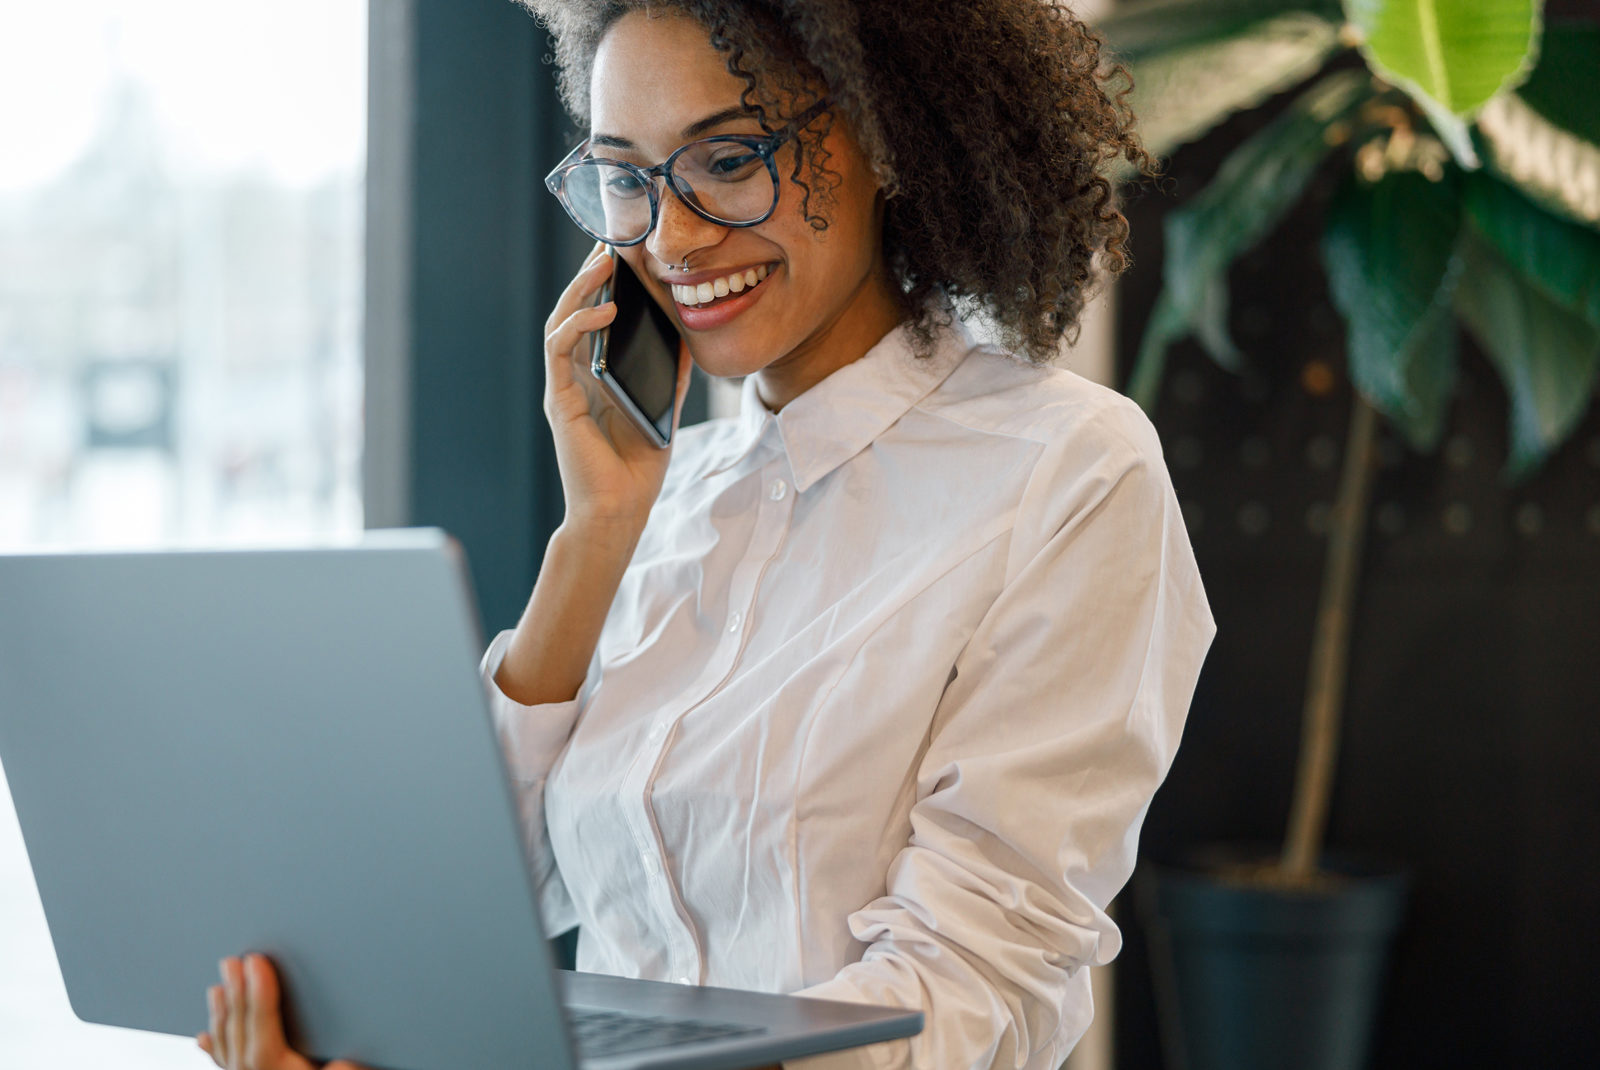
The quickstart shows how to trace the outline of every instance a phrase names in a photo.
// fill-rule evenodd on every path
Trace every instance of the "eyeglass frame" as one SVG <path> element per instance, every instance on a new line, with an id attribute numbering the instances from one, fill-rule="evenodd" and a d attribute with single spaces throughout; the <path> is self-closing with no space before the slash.
<path id="1" fill-rule="evenodd" d="M 767 135 L 718 135 L 685 142 L 661 163 L 648 168 L 615 159 L 580 155 L 590 148 L 590 139 L 585 138 L 545 177 L 545 184 L 580 230 L 599 241 L 617 248 L 631 247 L 646 241 L 659 223 L 660 199 L 655 178 L 662 178 L 662 183 L 682 204 L 699 217 L 718 226 L 741 228 L 756 226 L 771 218 L 781 198 L 781 181 L 775 160 L 776 153 L 804 127 L 823 114 L 831 103 L 831 98 L 825 97 L 815 102 L 778 131 Z M 764 213 L 756 219 L 738 222 L 721 219 L 696 206 L 676 186 L 672 166 L 677 158 L 693 147 L 708 142 L 730 142 L 743 145 L 755 152 L 765 163 L 773 184 L 772 202 Z M 650 223 L 638 238 L 625 241 L 614 240 L 595 233 L 579 219 L 563 192 L 566 175 L 577 168 L 594 164 L 603 164 L 620 168 L 638 177 L 648 192 L 650 207 Z"/>

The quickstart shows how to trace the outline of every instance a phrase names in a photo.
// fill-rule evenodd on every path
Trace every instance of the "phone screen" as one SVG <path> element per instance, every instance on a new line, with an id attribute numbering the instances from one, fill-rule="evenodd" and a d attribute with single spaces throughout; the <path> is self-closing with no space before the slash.
<path id="1" fill-rule="evenodd" d="M 648 293 L 626 261 L 614 256 L 613 275 L 608 288 L 617 307 L 617 315 L 607 329 L 595 332 L 591 361 L 591 369 L 645 434 L 662 447 L 670 441 L 677 379 L 679 336 L 671 319 Z"/>

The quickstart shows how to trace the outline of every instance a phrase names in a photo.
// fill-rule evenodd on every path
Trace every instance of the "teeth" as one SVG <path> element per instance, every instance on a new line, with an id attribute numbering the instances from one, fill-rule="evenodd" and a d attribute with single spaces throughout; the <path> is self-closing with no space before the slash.
<path id="1" fill-rule="evenodd" d="M 768 276 L 768 269 L 765 265 L 694 285 L 672 284 L 671 289 L 674 298 L 678 303 L 691 307 L 753 287 Z"/>

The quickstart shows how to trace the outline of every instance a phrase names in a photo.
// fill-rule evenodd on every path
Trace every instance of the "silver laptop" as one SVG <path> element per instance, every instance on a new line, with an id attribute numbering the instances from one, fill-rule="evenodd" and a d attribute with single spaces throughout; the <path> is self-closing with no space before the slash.
<path id="1" fill-rule="evenodd" d="M 186 1035 L 206 1029 L 204 995 L 224 954 L 266 952 L 285 976 L 289 1034 L 304 1053 L 396 1070 L 746 1067 L 918 1033 L 922 1015 L 903 1010 L 553 970 L 516 821 L 514 802 L 476 668 L 482 645 L 457 544 L 437 530 L 373 533 L 355 547 L 301 550 L 0 555 L 0 753 L 70 1000 L 81 1020 Z"/>

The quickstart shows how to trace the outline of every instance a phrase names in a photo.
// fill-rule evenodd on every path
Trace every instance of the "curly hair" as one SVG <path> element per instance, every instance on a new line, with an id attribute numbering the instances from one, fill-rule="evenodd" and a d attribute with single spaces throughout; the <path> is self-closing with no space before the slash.
<path id="1" fill-rule="evenodd" d="M 1102 55 L 1103 40 L 1055 0 L 967 0 L 955 4 L 891 0 L 520 0 L 553 35 L 562 99 L 577 122 L 589 122 L 589 73 L 601 38 L 628 11 L 678 11 L 699 23 L 745 87 L 741 100 L 768 133 L 778 126 L 768 115 L 824 90 L 834 112 L 848 123 L 886 194 L 884 251 L 920 349 L 926 349 L 937 324 L 948 323 L 953 303 L 976 307 L 995 327 L 1002 346 L 1039 364 L 1057 355 L 1061 338 L 1075 339 L 1079 317 L 1096 280 L 1096 264 L 1113 276 L 1128 267 L 1128 223 L 1115 204 L 1109 170 L 1120 156 L 1150 176 L 1156 167 L 1138 141 L 1125 99 L 1132 82 L 1125 68 Z M 823 145 L 832 116 L 802 132 L 791 177 L 804 191 L 802 210 L 813 227 L 824 229 L 837 182 Z"/>

